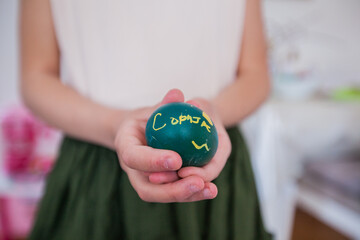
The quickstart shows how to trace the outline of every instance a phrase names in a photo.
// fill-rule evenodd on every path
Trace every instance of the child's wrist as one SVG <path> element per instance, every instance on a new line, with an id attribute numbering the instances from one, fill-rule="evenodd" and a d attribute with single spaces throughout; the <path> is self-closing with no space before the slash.
<path id="1" fill-rule="evenodd" d="M 120 126 L 125 116 L 128 111 L 124 110 L 113 109 L 109 109 L 104 120 L 104 128 L 106 132 L 108 147 L 115 149 L 115 140 Z"/>

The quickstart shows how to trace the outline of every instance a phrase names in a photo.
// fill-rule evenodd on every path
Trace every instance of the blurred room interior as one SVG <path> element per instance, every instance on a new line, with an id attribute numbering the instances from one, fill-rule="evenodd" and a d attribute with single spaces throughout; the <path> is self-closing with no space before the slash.
<path id="1" fill-rule="evenodd" d="M 266 103 L 254 114 L 241 124 L 250 148 L 265 224 L 278 240 L 295 239 L 360 239 L 360 39 L 360 0 L 263 0 L 263 9 L 268 39 L 269 61 L 272 77 L 272 94 Z M 44 125 L 22 108 L 17 88 L 18 70 L 18 61 L 17 32 L 18 0 L 0 0 L 0 200 L 0 239 L 25 239 L 31 225 L 38 201 L 41 196 L 46 174 L 51 168 L 61 137 L 61 133 Z M 15 144 L 10 132 L 20 134 L 17 147 L 21 149 L 20 163 L 13 161 L 9 164 L 6 152 L 10 144 Z"/>

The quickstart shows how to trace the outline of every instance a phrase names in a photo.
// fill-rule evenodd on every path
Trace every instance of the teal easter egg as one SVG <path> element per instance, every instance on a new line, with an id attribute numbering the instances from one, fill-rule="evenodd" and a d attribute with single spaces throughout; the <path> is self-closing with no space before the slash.
<path id="1" fill-rule="evenodd" d="M 169 103 L 158 108 L 150 117 L 147 122 L 145 134 L 148 146 L 159 149 L 165 149 L 175 151 L 181 156 L 183 163 L 182 167 L 189 166 L 202 166 L 206 164 L 212 159 L 216 152 L 218 144 L 218 137 L 216 129 L 210 117 L 204 112 L 195 106 L 185 103 Z"/>

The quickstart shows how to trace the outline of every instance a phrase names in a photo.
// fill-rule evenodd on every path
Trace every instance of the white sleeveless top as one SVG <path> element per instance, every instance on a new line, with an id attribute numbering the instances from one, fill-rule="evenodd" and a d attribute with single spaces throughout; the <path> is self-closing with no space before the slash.
<path id="1" fill-rule="evenodd" d="M 160 101 L 164 95 L 169 89 L 178 88 L 184 92 L 186 99 L 197 97 L 213 98 L 220 89 L 234 80 L 236 74 L 240 49 L 245 9 L 245 0 L 89 0 L 51 0 L 52 9 L 56 33 L 61 53 L 61 64 L 62 80 L 82 94 L 99 103 L 114 107 L 129 108 L 152 105 Z"/>

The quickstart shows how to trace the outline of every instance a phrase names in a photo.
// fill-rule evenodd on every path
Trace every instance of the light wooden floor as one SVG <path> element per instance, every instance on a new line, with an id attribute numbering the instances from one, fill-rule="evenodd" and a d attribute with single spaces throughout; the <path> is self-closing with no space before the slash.
<path id="1" fill-rule="evenodd" d="M 350 240 L 350 239 L 336 231 L 330 227 L 321 222 L 301 209 L 297 209 L 296 211 L 294 227 L 293 226 L 292 240 Z"/>

